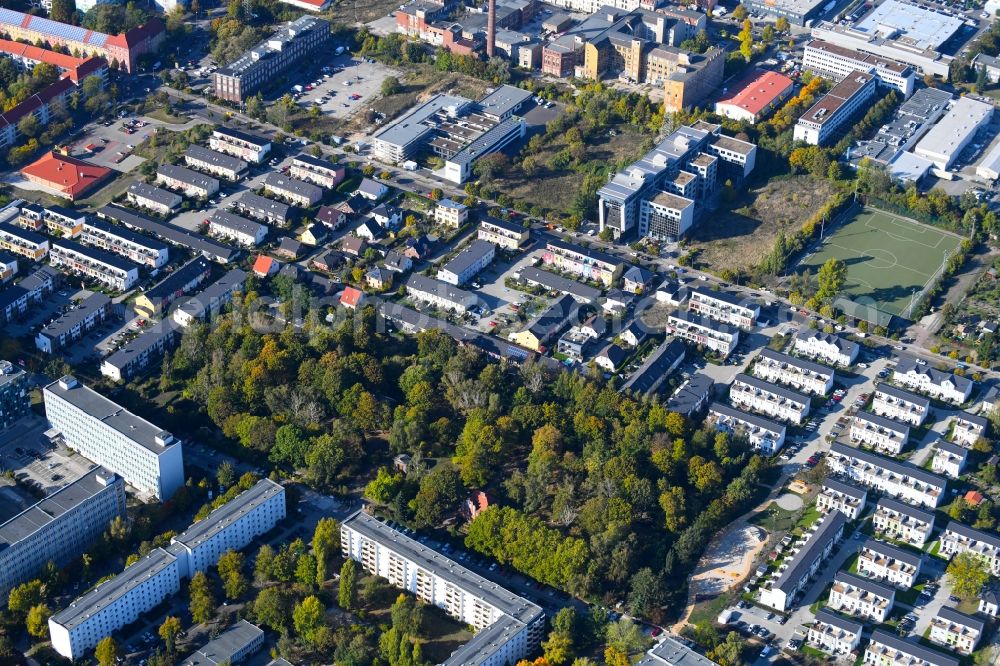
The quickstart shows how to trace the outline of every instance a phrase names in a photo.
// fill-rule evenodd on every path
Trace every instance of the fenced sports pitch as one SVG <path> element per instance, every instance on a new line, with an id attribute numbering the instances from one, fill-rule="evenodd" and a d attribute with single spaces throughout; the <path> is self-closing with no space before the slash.
<path id="1" fill-rule="evenodd" d="M 828 233 L 818 250 L 801 261 L 797 270 L 809 270 L 815 275 L 823 264 L 831 258 L 839 259 L 847 265 L 848 272 L 843 294 L 853 300 L 870 303 L 880 310 L 893 315 L 908 318 L 922 296 L 941 273 L 949 256 L 959 247 L 962 239 L 958 235 L 877 209 L 865 208 L 853 212 L 853 216 Z"/>

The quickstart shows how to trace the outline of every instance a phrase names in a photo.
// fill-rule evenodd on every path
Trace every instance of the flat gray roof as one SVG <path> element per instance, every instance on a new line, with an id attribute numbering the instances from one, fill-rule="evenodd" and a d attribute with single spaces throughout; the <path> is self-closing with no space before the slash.
<path id="1" fill-rule="evenodd" d="M 718 666 L 717 664 L 701 654 L 687 647 L 678 641 L 668 636 L 648 651 L 644 657 L 637 662 L 636 666 L 660 666 L 664 663 L 668 666 Z"/>
<path id="2" fill-rule="evenodd" d="M 171 544 L 179 543 L 191 549 L 197 548 L 200 544 L 212 537 L 244 515 L 274 496 L 285 491 L 280 484 L 265 478 L 257 482 L 254 486 L 212 511 L 205 519 L 195 522 L 185 531 L 171 539 Z"/>
<path id="3" fill-rule="evenodd" d="M 433 129 L 424 123 L 439 111 L 445 110 L 452 115 L 459 115 L 468 105 L 472 104 L 472 100 L 456 95 L 439 94 L 433 97 L 425 103 L 414 108 L 373 135 L 373 139 L 386 142 L 393 145 L 406 146 Z"/>
<path id="4" fill-rule="evenodd" d="M 960 149 L 964 149 L 966 141 L 970 135 L 976 133 L 987 119 L 992 116 L 994 108 L 991 104 L 968 97 L 960 97 L 955 102 L 951 109 L 938 121 L 916 145 L 914 149 L 917 153 L 932 156 L 940 155 L 949 159 L 954 158 Z"/>
<path id="5" fill-rule="evenodd" d="M 221 633 L 215 638 L 182 662 L 180 666 L 216 666 L 223 663 L 229 663 L 238 652 L 245 649 L 264 634 L 260 628 L 242 619 L 237 624 Z"/>
<path id="6" fill-rule="evenodd" d="M 478 101 L 482 112 L 502 117 L 532 97 L 530 92 L 514 86 L 504 84 L 500 86 L 492 92 Z"/>
<path id="7" fill-rule="evenodd" d="M 963 25 L 963 19 L 955 17 L 909 2 L 904 3 L 897 0 L 885 0 L 854 26 L 854 29 L 872 36 L 887 37 L 898 31 L 897 40 L 914 49 L 920 50 L 929 49 L 936 50 L 953 35 Z"/>

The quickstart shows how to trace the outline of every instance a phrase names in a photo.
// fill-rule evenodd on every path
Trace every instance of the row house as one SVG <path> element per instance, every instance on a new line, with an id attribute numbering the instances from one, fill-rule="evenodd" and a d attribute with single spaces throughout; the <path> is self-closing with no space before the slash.
<path id="1" fill-rule="evenodd" d="M 139 273 L 137 265 L 119 258 L 113 254 L 64 239 L 53 239 L 49 256 L 51 265 L 65 268 L 72 272 L 83 275 L 117 291 L 127 291 L 138 281 Z"/>
<path id="2" fill-rule="evenodd" d="M 226 305 L 231 302 L 235 294 L 243 290 L 246 282 L 247 273 L 239 269 L 232 269 L 200 293 L 188 299 L 173 311 L 173 321 L 186 328 L 196 321 L 205 321 L 216 314 Z"/>
<path id="3" fill-rule="evenodd" d="M 234 261 L 240 253 L 238 249 L 212 240 L 202 235 L 175 225 L 158 221 L 127 209 L 115 206 L 105 206 L 95 211 L 99 217 L 113 221 L 130 229 L 140 231 L 163 240 L 173 245 L 184 247 L 193 253 L 202 255 L 217 263 L 224 264 Z"/>
<path id="4" fill-rule="evenodd" d="M 994 576 L 1000 576 L 1000 536 L 981 530 L 976 529 L 952 520 L 947 525 L 940 539 L 940 546 L 939 553 L 949 559 L 960 553 L 970 553 L 974 555 L 984 563 Z"/>
<path id="5" fill-rule="evenodd" d="M 263 242 L 269 232 L 267 225 L 254 221 L 226 211 L 216 210 L 207 221 L 208 225 L 207 229 L 209 234 L 216 237 L 231 240 L 244 247 L 254 247 Z"/>
<path id="6" fill-rule="evenodd" d="M 915 584 L 919 575 L 922 563 L 922 555 L 889 544 L 875 539 L 868 539 L 862 547 L 857 564 L 858 573 L 869 578 L 891 584 L 903 590 L 908 590 Z"/>
<path id="7" fill-rule="evenodd" d="M 899 666 L 903 665 L 912 666 L 960 666 L 959 660 L 946 654 L 921 645 L 880 629 L 876 629 L 872 635 L 864 655 L 863 662 L 864 666 Z"/>
<path id="8" fill-rule="evenodd" d="M 600 290 L 564 276 L 529 265 L 522 268 L 516 277 L 531 286 L 539 286 L 550 291 L 555 291 L 563 295 L 571 295 L 579 302 L 583 304 L 596 302 L 602 294 Z"/>
<path id="9" fill-rule="evenodd" d="M 944 496 L 947 483 L 945 479 L 907 462 L 902 462 L 843 444 L 839 442 L 833 442 L 827 461 L 832 471 L 858 483 L 877 490 L 891 497 L 902 500 L 921 507 L 936 508 Z"/>
<path id="10" fill-rule="evenodd" d="M 7 222 L 0 222 L 0 249 L 5 250 L 33 261 L 39 261 L 45 258 L 49 251 L 50 246 L 49 239 L 42 235 Z"/>
<path id="11" fill-rule="evenodd" d="M 909 435 L 909 427 L 891 419 L 867 412 L 857 412 L 854 417 L 850 432 L 850 437 L 852 442 L 870 447 L 890 455 L 899 455 L 908 441 Z"/>
<path id="12" fill-rule="evenodd" d="M 800 355 L 835 366 L 848 367 L 854 364 L 861 348 L 857 343 L 845 339 L 839 336 L 825 333 L 818 329 L 805 328 L 796 335 L 794 341 L 794 351 Z"/>
<path id="13" fill-rule="evenodd" d="M 128 187 L 126 195 L 128 202 L 134 206 L 152 211 L 163 216 L 168 216 L 181 205 L 183 199 L 179 194 L 141 182 L 135 182 Z"/>
<path id="14" fill-rule="evenodd" d="M 469 208 L 462 203 L 446 198 L 437 202 L 434 211 L 434 219 L 436 223 L 447 227 L 456 229 L 462 226 L 468 220 L 469 212 Z"/>
<path id="15" fill-rule="evenodd" d="M 895 602 L 895 589 L 867 579 L 840 570 L 834 578 L 828 602 L 829 607 L 852 616 L 877 623 L 883 623 L 888 616 Z"/>
<path id="16" fill-rule="evenodd" d="M 10 286 L 0 292 L 0 322 L 10 322 L 23 316 L 28 311 L 29 307 L 41 304 L 55 289 L 62 279 L 62 273 L 49 266 L 41 266 L 18 283 Z"/>
<path id="17" fill-rule="evenodd" d="M 182 166 L 166 163 L 160 165 L 157 169 L 156 183 L 168 189 L 181 192 L 188 197 L 206 199 L 216 194 L 220 190 L 220 185 L 217 179 Z"/>
<path id="18" fill-rule="evenodd" d="M 479 222 L 478 238 L 492 243 L 507 250 L 516 251 L 530 239 L 530 229 L 521 225 L 494 217 L 486 216 Z"/>
<path id="19" fill-rule="evenodd" d="M 691 289 L 688 311 L 746 330 L 753 329 L 760 314 L 760 306 L 743 298 L 729 294 L 705 288 Z"/>
<path id="20" fill-rule="evenodd" d="M 863 625 L 840 615 L 824 607 L 816 612 L 813 624 L 809 628 L 806 639 L 807 643 L 812 647 L 835 657 L 845 656 L 854 652 L 859 646 L 862 633 Z"/>
<path id="21" fill-rule="evenodd" d="M 897 541 L 905 543 L 917 548 L 923 548 L 929 540 L 934 527 L 935 517 L 933 512 L 924 510 L 888 497 L 879 498 L 873 518 L 873 529 L 877 535 Z"/>
<path id="22" fill-rule="evenodd" d="M 761 451 L 764 455 L 775 455 L 782 447 L 785 440 L 786 430 L 784 425 L 735 409 L 721 403 L 716 402 L 709 407 L 709 417 L 714 420 L 716 427 L 721 430 L 733 433 L 735 436 L 744 438 L 749 442 L 753 449 Z"/>
<path id="23" fill-rule="evenodd" d="M 892 379 L 896 383 L 937 399 L 954 404 L 959 405 L 967 402 L 972 392 L 973 383 L 970 379 L 937 369 L 925 364 L 918 363 L 916 359 L 909 357 L 900 357 L 893 372 Z"/>
<path id="24" fill-rule="evenodd" d="M 874 394 L 871 411 L 880 416 L 887 417 L 913 426 L 918 427 L 925 421 L 930 412 L 930 399 L 895 387 L 886 383 L 878 384 Z"/>
<path id="25" fill-rule="evenodd" d="M 738 328 L 718 323 L 706 318 L 683 311 L 676 311 L 668 316 L 668 321 L 666 327 L 667 332 L 695 345 L 711 350 L 723 358 L 728 357 L 738 345 L 740 332 Z"/>
<path id="26" fill-rule="evenodd" d="M 842 512 L 850 520 L 858 519 L 866 506 L 867 498 L 867 489 L 843 482 L 828 476 L 823 482 L 821 491 L 817 497 L 816 504 L 818 510 L 825 513 L 835 510 Z"/>
<path id="27" fill-rule="evenodd" d="M 138 295 L 133 303 L 133 307 L 137 314 L 144 317 L 160 317 L 175 300 L 197 288 L 211 274 L 211 265 L 208 259 L 202 256 L 196 256 L 188 262 L 169 273 L 162 280 Z"/>
<path id="28" fill-rule="evenodd" d="M 736 375 L 730 389 L 729 399 L 734 406 L 756 412 L 778 420 L 797 424 L 801 424 L 809 414 L 811 398 L 781 386 L 741 373 Z"/>
<path id="29" fill-rule="evenodd" d="M 235 157 L 250 163 L 259 164 L 263 163 L 272 147 L 271 141 L 263 137 L 221 126 L 214 128 L 209 140 L 209 146 L 212 150 Z"/>
<path id="30" fill-rule="evenodd" d="M 87 217 L 85 213 L 59 206 L 51 206 L 45 207 L 32 203 L 27 203 L 20 206 L 20 212 L 15 221 L 18 225 L 30 230 L 37 231 L 45 230 L 47 233 L 65 238 L 75 239 L 82 234 Z"/>
<path id="31" fill-rule="evenodd" d="M 792 547 L 792 555 L 786 558 L 779 568 L 777 578 L 766 582 L 760 592 L 759 603 L 783 613 L 789 611 L 800 598 L 810 581 L 818 572 L 823 563 L 828 559 L 842 539 L 847 519 L 840 511 L 832 511 L 815 522 L 803 536 Z"/>
<path id="32" fill-rule="evenodd" d="M 144 330 L 136 337 L 102 361 L 100 369 L 102 375 L 116 382 L 126 382 L 160 367 L 160 363 L 166 351 L 174 347 L 180 336 L 179 326 L 172 320 L 168 318 Z"/>
<path id="33" fill-rule="evenodd" d="M 932 471 L 956 479 L 960 477 L 967 461 L 968 450 L 954 443 L 939 439 L 934 446 L 934 454 L 932 460 Z"/>
<path id="34" fill-rule="evenodd" d="M 291 211 L 290 206 L 258 195 L 251 192 L 245 192 L 235 204 L 236 209 L 243 214 L 264 222 L 284 227 L 288 225 L 291 219 L 290 215 Z"/>
<path id="35" fill-rule="evenodd" d="M 290 166 L 289 177 L 310 183 L 326 189 L 332 189 L 338 186 L 344 179 L 346 175 L 345 167 L 320 158 L 305 154 L 301 154 L 294 157 Z"/>
<path id="36" fill-rule="evenodd" d="M 87 333 L 103 323 L 109 318 L 111 311 L 111 298 L 101 293 L 93 293 L 71 309 L 61 314 L 42 328 L 35 337 L 36 348 L 43 353 L 50 354 L 57 353 L 82 337 Z"/>
<path id="37" fill-rule="evenodd" d="M 786 385 L 809 394 L 821 396 L 826 395 L 832 389 L 835 372 L 828 367 L 768 349 L 763 349 L 758 356 L 753 367 L 753 374 L 761 379 Z"/>
<path id="38" fill-rule="evenodd" d="M 960 612 L 950 607 L 942 606 L 931 622 L 928 638 L 933 643 L 950 649 L 964 656 L 971 656 L 983 635 L 985 627 L 983 620 Z"/>
<path id="39" fill-rule="evenodd" d="M 237 181 L 247 174 L 249 167 L 248 163 L 240 159 L 214 151 L 199 145 L 194 144 L 189 146 L 184 155 L 186 166 L 232 181 Z"/>
<path id="40" fill-rule="evenodd" d="M 439 309 L 464 314 L 475 307 L 480 303 L 480 299 L 475 293 L 463 290 L 449 283 L 417 273 L 412 273 L 406 281 L 406 292 L 409 297 L 430 304 Z"/>
<path id="41" fill-rule="evenodd" d="M 620 277 L 624 268 L 624 262 L 613 256 L 590 248 L 585 248 L 558 240 L 552 240 L 547 243 L 542 255 L 542 260 L 545 265 L 554 266 L 559 269 L 587 280 L 600 283 L 607 287 Z"/>
<path id="42" fill-rule="evenodd" d="M 119 255 L 132 262 L 154 269 L 160 268 L 167 264 L 170 258 L 168 246 L 160 240 L 130 231 L 122 226 L 112 224 L 98 218 L 87 218 L 80 240 L 85 244 Z"/>
<path id="43" fill-rule="evenodd" d="M 287 178 L 278 173 L 270 172 L 265 178 L 263 182 L 265 192 L 302 207 L 308 208 L 320 202 L 323 196 L 322 188 L 314 184 L 292 178 Z"/>
<path id="44" fill-rule="evenodd" d="M 987 436 L 988 432 L 989 420 L 982 416 L 971 414 L 967 412 L 960 412 L 953 417 L 951 425 L 951 440 L 961 446 L 968 448 L 972 448 L 979 439 Z"/>

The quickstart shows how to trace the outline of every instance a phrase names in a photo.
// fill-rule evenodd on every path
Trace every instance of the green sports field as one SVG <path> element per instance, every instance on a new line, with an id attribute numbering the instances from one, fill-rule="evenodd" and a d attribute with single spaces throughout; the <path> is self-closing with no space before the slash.
<path id="1" fill-rule="evenodd" d="M 822 264 L 832 258 L 844 261 L 848 268 L 848 278 L 843 292 L 852 299 L 871 299 L 879 310 L 905 318 L 914 293 L 920 292 L 938 273 L 947 259 L 958 247 L 961 241 L 959 236 L 918 222 L 876 209 L 865 208 L 826 235 L 826 239 L 816 252 L 804 258 L 799 265 L 799 271 L 809 269 L 815 275 Z"/>

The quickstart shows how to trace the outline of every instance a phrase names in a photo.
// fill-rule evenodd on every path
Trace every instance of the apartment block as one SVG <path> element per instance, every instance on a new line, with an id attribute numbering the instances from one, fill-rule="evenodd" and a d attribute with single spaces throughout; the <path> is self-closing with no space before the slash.
<path id="1" fill-rule="evenodd" d="M 794 351 L 798 354 L 820 362 L 836 366 L 849 367 L 855 363 L 861 347 L 856 343 L 835 335 L 824 333 L 817 329 L 804 328 L 794 338 Z"/>
<path id="2" fill-rule="evenodd" d="M 119 291 L 128 291 L 139 279 L 139 270 L 136 264 L 119 258 L 113 254 L 64 239 L 59 238 L 52 241 L 49 254 L 50 264 L 55 267 L 62 267 L 69 271 L 94 280 L 112 289 Z"/>
<path id="3" fill-rule="evenodd" d="M 906 99 L 913 93 L 917 76 L 916 69 L 905 63 L 844 47 L 823 40 L 815 39 L 805 44 L 802 65 L 803 69 L 811 71 L 824 77 L 839 81 L 847 77 L 854 71 L 873 71 L 885 86 L 896 89 Z"/>
<path id="4" fill-rule="evenodd" d="M 843 537 L 843 530 L 848 519 L 838 511 L 832 511 L 814 523 L 804 535 L 800 537 L 793 548 L 793 554 L 782 563 L 779 569 L 777 578 L 766 582 L 760 592 L 759 603 L 783 613 L 793 608 L 804 592 L 810 579 L 816 574 L 822 564 L 832 553 Z"/>
<path id="5" fill-rule="evenodd" d="M 208 220 L 208 233 L 213 236 L 232 241 L 244 247 L 255 247 L 264 241 L 269 232 L 269 226 L 226 211 L 216 210 Z"/>
<path id="6" fill-rule="evenodd" d="M 249 166 L 247 162 L 198 145 L 194 144 L 189 146 L 184 155 L 186 165 L 200 171 L 224 178 L 231 181 L 237 181 L 247 174 Z"/>
<path id="7" fill-rule="evenodd" d="M 388 579 L 391 584 L 414 594 L 422 602 L 435 605 L 476 631 L 474 638 L 458 648 L 443 662 L 444 666 L 475 664 L 483 666 L 501 666 L 527 658 L 537 649 L 544 634 L 544 612 L 537 605 L 482 578 L 453 560 L 389 527 L 384 523 L 362 512 L 357 512 L 341 523 L 341 544 L 343 555 L 359 562 L 365 571 Z"/>
<path id="8" fill-rule="evenodd" d="M 696 288 L 691 291 L 688 307 L 689 311 L 705 316 L 718 321 L 748 330 L 753 328 L 760 313 L 759 305 L 730 294 L 705 288 Z"/>
<path id="9" fill-rule="evenodd" d="M 898 666 L 903 663 L 912 666 L 960 666 L 959 660 L 933 649 L 927 648 L 915 642 L 907 640 L 880 629 L 876 629 L 873 633 L 864 655 L 863 662 L 866 666 Z"/>
<path id="10" fill-rule="evenodd" d="M 182 192 L 187 197 L 207 199 L 219 191 L 220 185 L 218 180 L 182 166 L 166 163 L 158 165 L 156 183 L 169 189 Z"/>
<path id="11" fill-rule="evenodd" d="M 468 220 L 469 210 L 463 203 L 454 201 L 450 199 L 441 199 L 436 205 L 434 211 L 434 218 L 436 223 L 452 228 L 458 228 L 463 225 Z"/>
<path id="12" fill-rule="evenodd" d="M 495 259 L 496 246 L 486 241 L 475 239 L 437 271 L 437 280 L 457 286 L 463 285 L 471 280 Z"/>
<path id="13" fill-rule="evenodd" d="M 175 437 L 81 384 L 73 376 L 65 376 L 43 388 L 46 416 L 51 426 L 59 431 L 65 445 L 90 460 L 122 476 L 128 484 L 161 500 L 169 499 L 184 482 L 182 443 Z"/>
<path id="14" fill-rule="evenodd" d="M 163 216 L 169 216 L 175 209 L 180 207 L 183 199 L 179 194 L 141 182 L 134 182 L 127 188 L 127 200 L 134 206 L 149 210 Z"/>
<path id="15" fill-rule="evenodd" d="M 162 268 L 169 260 L 169 248 L 165 243 L 157 239 L 135 233 L 121 226 L 111 224 L 99 218 L 88 218 L 83 227 L 83 232 L 80 238 L 81 242 L 92 247 L 118 255 L 131 262 L 153 269 Z"/>
<path id="16" fill-rule="evenodd" d="M 961 446 L 968 448 L 972 448 L 979 439 L 987 436 L 989 427 L 989 420 L 982 416 L 971 414 L 967 412 L 962 412 L 953 416 L 951 427 L 951 440 Z"/>
<path id="17" fill-rule="evenodd" d="M 9 222 L 0 222 L 0 249 L 5 250 L 33 261 L 40 261 L 48 254 L 50 246 L 48 238 L 35 232 L 14 225 Z"/>
<path id="18" fill-rule="evenodd" d="M 840 570 L 835 576 L 829 595 L 828 606 L 833 609 L 852 616 L 876 623 L 884 623 L 895 602 L 895 589 Z"/>
<path id="19" fill-rule="evenodd" d="M 536 352 L 544 352 L 546 346 L 554 346 L 558 334 L 573 322 L 577 320 L 580 306 L 571 296 L 562 296 L 534 318 L 529 324 L 520 330 L 508 334 L 508 339 L 521 346 Z"/>
<path id="20" fill-rule="evenodd" d="M 867 489 L 846 483 L 830 477 L 823 480 L 821 491 L 816 500 L 817 509 L 824 513 L 836 510 L 842 513 L 850 520 L 856 520 L 864 510 L 867 500 Z"/>
<path id="21" fill-rule="evenodd" d="M 346 175 L 346 169 L 342 166 L 333 163 L 329 161 L 306 154 L 299 154 L 293 158 L 289 172 L 289 177 L 317 185 L 326 189 L 333 189 L 342 182 Z"/>
<path id="22" fill-rule="evenodd" d="M 920 572 L 922 561 L 922 555 L 873 539 L 868 539 L 862 547 L 857 564 L 858 573 L 866 577 L 890 584 L 907 591 L 915 584 Z"/>
<path id="23" fill-rule="evenodd" d="M 174 321 L 181 326 L 186 327 L 196 321 L 205 321 L 217 313 L 227 304 L 231 302 L 235 293 L 243 291 L 247 277 L 247 273 L 239 269 L 233 269 L 200 293 L 186 300 L 175 309 L 172 316 Z"/>
<path id="24" fill-rule="evenodd" d="M 291 220 L 291 207 L 285 204 L 258 195 L 249 191 L 244 193 L 235 203 L 235 209 L 242 214 L 261 221 L 283 227 L 287 226 Z"/>
<path id="25" fill-rule="evenodd" d="M 983 561 L 994 576 L 1000 576 L 1000 537 L 995 534 L 973 528 L 953 520 L 947 524 L 940 538 L 940 546 L 939 553 L 949 558 L 961 553 L 970 553 Z"/>
<path id="26" fill-rule="evenodd" d="M 102 361 L 100 368 L 101 374 L 116 382 L 128 381 L 154 368 L 159 369 L 161 360 L 166 351 L 176 344 L 180 336 L 179 327 L 170 319 L 165 319 L 148 328 Z"/>
<path id="27" fill-rule="evenodd" d="M 62 274 L 58 271 L 48 266 L 42 266 L 23 279 L 20 283 L 9 286 L 6 290 L 0 291 L 0 321 L 7 322 L 17 319 L 25 314 L 31 306 L 40 304 L 44 298 L 53 292 L 56 285 L 61 282 Z"/>
<path id="28" fill-rule="evenodd" d="M 296 205 L 306 208 L 310 207 L 320 202 L 323 196 L 322 188 L 311 183 L 291 178 L 287 178 L 278 173 L 271 172 L 267 174 L 263 182 L 265 192 Z"/>
<path id="29" fill-rule="evenodd" d="M 827 462 L 832 471 L 860 484 L 879 491 L 896 499 L 900 499 L 917 506 L 931 508 L 936 508 L 945 494 L 947 483 L 945 479 L 906 462 L 901 462 L 840 443 L 833 442 Z"/>
<path id="30" fill-rule="evenodd" d="M 65 486 L 0 525 L 0 593 L 5 599 L 11 589 L 33 578 L 50 562 L 62 567 L 76 559 L 104 534 L 114 517 L 125 517 L 126 509 L 125 485 L 121 477 L 101 468 L 95 468 L 76 481 Z"/>
<path id="31" fill-rule="evenodd" d="M 815 614 L 814 622 L 809 628 L 806 641 L 810 646 L 836 657 L 849 655 L 859 647 L 863 625 L 831 611 L 825 607 L 818 610 Z"/>
<path id="32" fill-rule="evenodd" d="M 678 338 L 669 338 L 660 345 L 645 359 L 640 367 L 628 377 L 619 390 L 621 392 L 629 392 L 648 395 L 657 392 L 665 381 L 679 366 L 686 356 L 686 346 Z M 589 325 L 585 324 L 581 329 L 585 331 Z"/>
<path id="33" fill-rule="evenodd" d="M 530 239 L 530 229 L 522 225 L 497 218 L 486 216 L 479 221 L 478 239 L 492 243 L 507 250 L 516 251 Z"/>
<path id="34" fill-rule="evenodd" d="M 262 648 L 265 641 L 265 632 L 258 627 L 241 618 L 236 624 L 222 632 L 215 638 L 181 662 L 179 666 L 231 666 L 242 662 Z"/>
<path id="35" fill-rule="evenodd" d="M 624 268 L 624 262 L 614 256 L 590 248 L 586 248 L 558 240 L 551 240 L 547 244 L 542 256 L 542 262 L 547 266 L 553 266 L 563 271 L 589 281 L 600 283 L 607 287 L 611 286 L 612 282 L 619 278 Z"/>
<path id="36" fill-rule="evenodd" d="M 930 627 L 929 640 L 934 643 L 950 649 L 964 656 L 972 655 L 985 630 L 985 623 L 980 619 L 966 614 L 946 606 L 942 606 L 931 622 Z"/>
<path id="37" fill-rule="evenodd" d="M 412 273 L 408 278 L 405 286 L 408 297 L 430 304 L 439 309 L 464 314 L 476 306 L 479 302 L 479 298 L 475 293 L 463 290 L 449 283 L 417 273 Z"/>
<path id="38" fill-rule="evenodd" d="M 580 303 L 596 303 L 601 295 L 601 290 L 595 288 L 572 279 L 528 265 L 520 269 L 519 279 L 531 286 L 538 286 L 567 295 L 571 295 Z"/>
<path id="39" fill-rule="evenodd" d="M 209 140 L 209 149 L 229 155 L 250 163 L 259 164 L 264 162 L 272 147 L 271 141 L 262 137 L 253 134 L 232 129 L 227 127 L 217 126 L 213 131 Z"/>
<path id="40" fill-rule="evenodd" d="M 781 386 L 741 373 L 736 375 L 730 388 L 729 399 L 734 406 L 762 414 L 768 417 L 799 425 L 809 414 L 811 399 L 807 396 Z"/>
<path id="41" fill-rule="evenodd" d="M 58 353 L 81 338 L 87 333 L 105 322 L 111 313 L 111 299 L 103 293 L 94 293 L 84 299 L 70 310 L 63 313 L 47 324 L 36 334 L 35 341 L 36 348 L 43 353 L 48 354 Z"/>
<path id="42" fill-rule="evenodd" d="M 876 534 L 882 536 L 909 544 L 917 548 L 924 548 L 933 530 L 935 518 L 933 513 L 887 497 L 879 498 L 873 518 L 873 526 Z"/>
<path id="43" fill-rule="evenodd" d="M 0 360 L 0 429 L 6 429 L 30 410 L 30 399 L 26 372 L 7 360 Z"/>
<path id="44" fill-rule="evenodd" d="M 881 383 L 876 388 L 871 408 L 872 412 L 881 416 L 886 417 L 917 427 L 925 421 L 930 412 L 930 401 L 925 397 L 914 394 L 885 383 Z"/>
<path id="45" fill-rule="evenodd" d="M 946 440 L 939 439 L 934 446 L 934 453 L 932 461 L 932 472 L 941 474 L 957 480 L 961 475 L 967 461 L 968 453 L 967 449 Z"/>
<path id="46" fill-rule="evenodd" d="M 821 145 L 827 142 L 863 109 L 867 107 L 878 92 L 879 80 L 874 74 L 854 70 L 819 100 L 798 119 L 793 131 L 793 138 L 797 141 L 803 141 L 811 145 Z"/>
<path id="47" fill-rule="evenodd" d="M 159 282 L 137 296 L 133 306 L 137 314 L 147 317 L 158 317 L 163 314 L 174 300 L 190 292 L 199 286 L 211 274 L 211 265 L 205 257 L 198 256 L 171 272 Z"/>
<path id="48" fill-rule="evenodd" d="M 957 405 L 965 403 L 970 397 L 973 385 L 973 381 L 965 377 L 960 376 L 925 365 L 918 364 L 915 358 L 908 357 L 899 357 L 891 379 L 898 384 L 937 399 Z"/>
<path id="49" fill-rule="evenodd" d="M 890 455 L 899 455 L 908 442 L 909 436 L 909 426 L 890 419 L 867 412 L 859 411 L 855 415 L 852 421 L 850 436 L 852 442 L 870 447 L 882 453 Z"/>
<path id="50" fill-rule="evenodd" d="M 718 323 L 706 318 L 683 311 L 676 311 L 669 315 L 666 327 L 667 332 L 695 345 L 709 349 L 724 358 L 728 357 L 736 347 L 739 342 L 739 328 Z"/>
<path id="51" fill-rule="evenodd" d="M 766 455 L 774 455 L 781 449 L 784 443 L 786 430 L 784 425 L 730 407 L 721 403 L 716 402 L 709 406 L 709 418 L 713 419 L 717 428 L 732 433 L 739 438 L 745 438 L 753 448 Z"/>
<path id="52" fill-rule="evenodd" d="M 753 366 L 753 374 L 761 379 L 785 385 L 806 393 L 819 396 L 824 396 L 832 390 L 835 373 L 831 368 L 765 348 L 759 354 Z"/>

